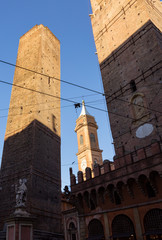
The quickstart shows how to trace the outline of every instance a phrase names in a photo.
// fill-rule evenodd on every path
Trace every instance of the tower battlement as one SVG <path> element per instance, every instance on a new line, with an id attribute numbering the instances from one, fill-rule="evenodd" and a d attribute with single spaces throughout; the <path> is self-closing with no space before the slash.
<path id="1" fill-rule="evenodd" d="M 72 192 L 75 192 L 75 189 L 80 189 L 80 188 L 84 190 L 84 185 L 86 188 L 94 186 L 93 182 L 95 181 L 95 185 L 103 183 L 103 178 L 105 182 L 114 183 L 118 183 L 120 176 L 120 181 L 126 184 L 128 179 L 133 178 L 137 180 L 141 173 L 149 175 L 150 171 L 159 171 L 159 164 L 161 164 L 161 160 L 162 146 L 160 142 L 155 142 L 149 146 L 137 150 L 129 154 L 122 155 L 114 158 L 114 162 L 108 161 L 110 160 L 105 160 L 101 166 L 97 164 L 96 165 L 93 170 L 87 167 L 84 174 L 82 171 L 78 171 L 77 177 L 72 173 L 72 169 L 70 169 L 70 176 Z"/>

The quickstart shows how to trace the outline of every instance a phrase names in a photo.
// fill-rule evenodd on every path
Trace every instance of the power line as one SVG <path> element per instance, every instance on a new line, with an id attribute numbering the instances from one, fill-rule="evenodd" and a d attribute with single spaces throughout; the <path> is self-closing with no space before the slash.
<path id="1" fill-rule="evenodd" d="M 34 92 L 45 95 L 55 98 L 65 101 L 75 104 L 77 103 L 75 101 L 60 97 L 52 95 L 53 94 L 50 94 L 39 91 L 29 88 L 25 87 L 12 83 L 11 83 L 4 81 L 0 80 L 0 83 L 2 83 L 14 86 L 19 88 L 26 89 L 26 90 Z M 121 117 L 129 118 L 133 120 L 136 120 L 133 118 L 127 117 L 123 115 L 116 113 L 104 110 L 99 108 L 93 107 L 89 105 L 86 104 L 85 106 L 92 108 L 96 110 L 97 110 L 101 111 L 106 112 L 117 115 Z"/>
<path id="2" fill-rule="evenodd" d="M 68 105 L 59 107 L 55 107 L 43 109 L 35 110 L 37 111 L 32 111 L 32 113 L 40 111 L 40 112 L 47 111 L 55 109 L 65 108 L 70 107 L 74 107 L 74 104 L 70 104 L 72 105 Z M 2 116 L 0 116 L 0 118 L 10 117 L 15 116 L 27 115 L 30 114 L 30 110 L 29 108 L 28 112 L 24 112 L 17 114 L 10 115 L 10 114 Z M 29 106 L 40 105 L 40 104 L 33 104 L 35 105 L 30 104 L 32 105 L 28 105 L 22 106 L 24 108 L 25 108 Z M 9 108 L 6 110 L 13 109 L 18 109 L 21 107 L 12 107 L 14 108 Z M 86 103 L 93 103 L 97 101 L 97 102 L 101 100 L 94 100 L 96 101 L 91 101 Z M 45 102 L 41 104 L 47 104 L 46 103 L 48 102 Z M 79 104 L 80 106 L 80 103 Z"/>
<path id="3" fill-rule="evenodd" d="M 21 69 L 35 73 L 46 77 L 55 79 L 56 80 L 73 86 L 84 89 L 85 90 L 93 92 L 97 94 L 99 94 L 106 97 L 106 100 L 110 98 L 118 92 L 120 91 L 121 93 L 121 89 L 122 89 L 129 85 L 129 83 L 126 84 L 115 92 L 113 93 L 109 96 L 106 94 L 83 86 L 76 84 L 63 80 L 38 72 L 31 70 L 27 68 L 22 67 L 18 65 L 14 64 L 1 60 L 0 61 L 0 62 L 11 66 L 17 67 Z M 139 75 L 135 78 L 130 81 L 135 81 L 137 79 L 142 76 L 143 78 L 139 81 L 136 84 L 136 85 L 140 83 L 140 82 L 145 80 L 145 79 L 154 73 L 152 70 L 152 73 L 148 76 L 147 75 L 144 79 L 144 74 L 149 71 L 150 71 L 150 68 L 146 70 L 146 71 Z M 115 100 L 120 96 L 127 91 L 131 89 L 132 88 L 128 88 L 118 96 L 116 96 L 112 99 L 109 101 L 107 101 L 107 105 L 108 104 L 114 100 Z M 131 103 L 131 104 L 145 108 L 152 111 L 157 112 L 157 110 L 151 109 L 147 107 L 142 106 L 134 103 Z M 162 62 L 162 61 L 157 62 L 155 65 L 151 67 L 151 69 L 158 65 L 158 64 Z M 119 98 L 119 101 L 124 101 L 128 103 L 130 103 L 131 102 L 124 100 L 120 100 Z M 59 99 L 63 100 L 65 99 L 61 98 Z M 158 70 L 162 68 L 161 66 Z M 7 83 L 10 85 L 11 85 L 11 83 Z M 18 86 L 22 88 L 24 87 Z M 0 81 L 0 82 L 4 82 L 2 81 Z M 50 96 L 50 94 L 47 95 Z M 14 85 L 13 83 L 12 85 Z M 37 92 L 39 92 L 38 90 Z M 160 113 L 162 113 L 161 111 Z M 157 69 L 156 70 L 157 72 Z"/>
<path id="4" fill-rule="evenodd" d="M 99 94 L 90 94 L 88 95 L 83 95 L 81 96 L 68 98 L 69 100 L 73 99 L 77 99 L 80 98 L 94 96 Z M 26 107 L 31 106 L 44 104 L 51 103 L 54 101 L 49 101 L 47 102 L 38 103 L 34 104 L 29 104 L 22 107 Z M 12 107 L 0 109 L 0 111 L 7 111 L 5 110 L 20 108 L 18 107 L 14 106 L 16 107 Z M 88 103 L 100 101 L 100 100 L 101 99 L 89 102 Z M 62 106 L 64 107 L 60 107 L 63 108 L 67 106 Z M 69 105 L 72 106 L 74 105 Z"/>
<path id="5" fill-rule="evenodd" d="M 29 91 L 35 92 L 41 94 L 49 96 L 55 98 L 65 101 L 75 104 L 77 103 L 75 101 L 60 97 L 52 95 L 52 94 L 45 93 L 40 91 L 25 87 L 12 83 L 11 83 L 4 81 L 0 80 L 0 83 L 2 83 L 13 86 L 20 88 L 25 89 Z M 122 117 L 133 120 L 137 120 L 131 117 L 122 115 L 123 114 L 116 113 L 102 109 L 96 107 L 92 107 L 92 106 L 86 104 L 85 106 L 89 107 L 90 108 L 94 108 L 92 109 L 98 110 L 104 112 L 105 112 L 116 115 Z M 141 105 L 138 106 L 142 107 Z M 81 103 L 80 104 L 81 106 Z"/>
<path id="6" fill-rule="evenodd" d="M 13 86 L 24 89 L 34 92 L 45 95 L 51 97 L 59 99 L 65 101 L 72 103 L 74 103 L 75 105 L 76 102 L 69 99 L 64 98 L 52 95 L 53 94 L 45 93 L 40 91 L 25 87 L 12 83 L 10 83 L 6 81 L 0 80 L 0 83 L 2 83 Z"/>
<path id="7" fill-rule="evenodd" d="M 47 111 L 55 109 L 60 108 L 72 107 L 74 105 L 66 105 L 68 106 L 56 107 L 45 109 L 39 110 L 40 112 Z M 10 115 L 10 114 L 4 116 L 0 116 L 0 118 L 10 117 L 8 116 L 12 117 L 14 116 L 27 115 L 31 113 L 27 112 L 23 113 L 25 112 L 22 113 Z M 35 112 L 39 112 L 37 111 L 32 111 L 32 113 Z"/>
<path id="8" fill-rule="evenodd" d="M 18 65 L 14 64 L 1 60 L 0 61 L 0 62 L 8 65 L 22 69 L 28 71 L 44 76 L 44 77 L 51 78 L 56 80 L 67 84 L 70 85 L 80 88 L 85 89 L 83 90 L 87 90 L 101 95 L 105 95 L 104 94 L 96 90 L 93 90 L 89 88 L 73 83 L 67 81 L 51 76 L 38 72 L 35 71 L 27 68 L 22 67 Z"/>

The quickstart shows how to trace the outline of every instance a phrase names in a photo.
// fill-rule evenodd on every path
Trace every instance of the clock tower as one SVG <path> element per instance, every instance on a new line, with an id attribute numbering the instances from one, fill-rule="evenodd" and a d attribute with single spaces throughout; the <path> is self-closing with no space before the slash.
<path id="1" fill-rule="evenodd" d="M 77 155 L 78 159 L 78 163 L 79 171 L 83 171 L 83 173 L 85 172 L 85 168 L 89 166 L 92 170 L 95 164 L 103 165 L 102 164 L 102 150 L 99 149 L 98 139 L 97 132 L 98 127 L 94 117 L 90 115 L 86 109 L 84 101 L 82 101 L 82 110 L 80 115 L 76 122 L 75 132 L 77 133 L 78 147 L 78 151 Z"/>

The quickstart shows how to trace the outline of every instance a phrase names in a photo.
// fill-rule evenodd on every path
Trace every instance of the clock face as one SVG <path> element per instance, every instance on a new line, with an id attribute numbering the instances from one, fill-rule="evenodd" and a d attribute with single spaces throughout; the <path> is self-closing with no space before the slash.
<path id="1" fill-rule="evenodd" d="M 144 124 L 137 129 L 136 133 L 136 137 L 139 138 L 144 138 L 148 136 L 153 132 L 154 128 L 152 124 L 151 124 L 145 123 L 147 124 Z"/>
<path id="2" fill-rule="evenodd" d="M 85 171 L 85 169 L 87 166 L 87 164 L 86 159 L 83 159 L 81 163 L 81 167 L 82 171 Z"/>

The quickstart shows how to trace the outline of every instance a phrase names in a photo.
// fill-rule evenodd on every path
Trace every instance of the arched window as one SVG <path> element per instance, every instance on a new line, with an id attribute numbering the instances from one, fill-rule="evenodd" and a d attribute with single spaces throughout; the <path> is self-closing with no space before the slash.
<path id="1" fill-rule="evenodd" d="M 80 145 L 83 145 L 83 135 L 80 135 Z"/>
<path id="2" fill-rule="evenodd" d="M 73 222 L 72 221 L 69 225 L 69 229 L 75 229 L 75 226 Z"/>
<path id="3" fill-rule="evenodd" d="M 114 191 L 114 196 L 115 204 L 117 205 L 121 204 L 121 199 L 118 193 L 116 192 L 118 191 Z"/>
<path id="4" fill-rule="evenodd" d="M 90 199 L 89 194 L 86 190 L 86 192 L 84 192 L 83 197 L 87 207 L 90 208 Z"/>
<path id="5" fill-rule="evenodd" d="M 149 198 L 155 197 L 156 196 L 156 192 L 155 191 L 151 185 L 149 181 L 145 175 L 140 175 L 138 179 L 138 181 L 142 190 L 146 193 Z"/>
<path id="6" fill-rule="evenodd" d="M 98 191 L 98 193 L 99 203 L 104 204 L 105 199 L 104 195 L 105 193 L 105 189 L 102 187 L 100 187 Z"/>
<path id="7" fill-rule="evenodd" d="M 162 210 L 160 209 L 153 209 L 149 211 L 148 211 L 144 218 L 144 225 L 146 238 L 147 240 L 156 239 L 162 239 Z"/>
<path id="8" fill-rule="evenodd" d="M 96 158 L 95 157 L 93 164 L 94 162 L 94 166 L 96 166 L 98 162 Z"/>
<path id="9" fill-rule="evenodd" d="M 113 219 L 112 224 L 112 228 L 113 240 L 118 240 L 116 239 L 125 240 L 135 240 L 136 238 L 134 228 L 134 226 L 130 218 L 127 216 L 123 214 L 119 215 L 118 215 Z"/>
<path id="10" fill-rule="evenodd" d="M 156 195 L 156 194 L 149 181 L 146 183 L 146 187 L 147 193 L 149 198 L 157 196 Z"/>
<path id="11" fill-rule="evenodd" d="M 96 191 L 97 190 L 93 189 L 90 194 L 90 204 L 91 210 L 97 209 L 96 208 L 97 204 L 97 200 Z"/>
<path id="12" fill-rule="evenodd" d="M 92 146 L 95 146 L 95 141 L 96 143 L 95 139 L 95 135 L 92 133 L 90 133 L 90 141 Z"/>
<path id="13" fill-rule="evenodd" d="M 88 226 L 88 239 L 100 240 L 104 240 L 105 239 L 104 236 L 104 232 L 102 223 L 97 219 L 92 219 L 94 220 L 91 220 Z"/>
<path id="14" fill-rule="evenodd" d="M 79 206 L 82 210 L 83 206 L 83 197 L 80 192 L 77 197 L 78 199 Z"/>

